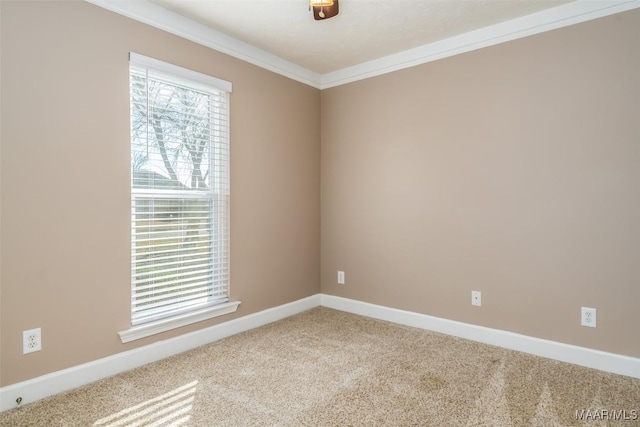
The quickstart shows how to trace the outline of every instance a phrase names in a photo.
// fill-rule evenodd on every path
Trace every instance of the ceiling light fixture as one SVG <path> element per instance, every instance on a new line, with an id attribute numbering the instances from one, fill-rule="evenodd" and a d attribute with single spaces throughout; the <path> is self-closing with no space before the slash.
<path id="1" fill-rule="evenodd" d="M 320 20 L 327 19 L 335 16 L 339 13 L 339 9 L 338 0 L 309 0 L 309 8 L 313 10 L 314 20 Z"/>

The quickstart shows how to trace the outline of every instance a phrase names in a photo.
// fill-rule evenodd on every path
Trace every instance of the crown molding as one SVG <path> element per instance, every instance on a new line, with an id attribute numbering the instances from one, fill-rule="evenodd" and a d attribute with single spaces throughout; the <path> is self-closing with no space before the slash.
<path id="1" fill-rule="evenodd" d="M 346 68 L 321 75 L 320 89 L 325 89 L 407 68 L 471 51 L 544 32 L 591 20 L 640 7 L 640 0 L 576 0 L 576 1 L 456 36 Z"/>
<path id="2" fill-rule="evenodd" d="M 307 69 L 235 38 L 159 6 L 146 0 L 84 0 L 87 2 L 170 33 L 268 70 L 313 87 L 320 88 L 320 74 Z"/>
<path id="3" fill-rule="evenodd" d="M 297 81 L 319 89 L 325 89 L 388 73 L 490 46 L 622 12 L 640 7 L 640 0 L 579 0 L 539 12 L 394 54 L 325 74 L 317 73 L 194 21 L 163 8 L 146 0 L 135 1 L 119 0 L 84 0 L 93 4 L 168 32 Z"/>

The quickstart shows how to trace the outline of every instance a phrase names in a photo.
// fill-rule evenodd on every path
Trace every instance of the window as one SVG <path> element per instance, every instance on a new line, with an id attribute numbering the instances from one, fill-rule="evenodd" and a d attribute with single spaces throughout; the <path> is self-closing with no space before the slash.
<path id="1" fill-rule="evenodd" d="M 185 318 L 185 314 L 205 311 L 229 301 L 229 95 L 231 83 L 132 53 L 130 59 L 131 157 L 131 250 L 132 262 L 131 322 L 133 327 L 169 318 Z"/>

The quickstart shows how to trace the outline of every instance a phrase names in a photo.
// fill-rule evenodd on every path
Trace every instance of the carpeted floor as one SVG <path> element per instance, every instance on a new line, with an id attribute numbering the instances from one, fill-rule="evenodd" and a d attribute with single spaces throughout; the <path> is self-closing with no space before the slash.
<path id="1" fill-rule="evenodd" d="M 640 380 L 605 373 L 421 330 L 323 308 L 317 308 L 289 318 L 20 408 L 0 414 L 0 426 L 347 426 L 531 426 L 640 425 L 635 415 L 640 416 Z"/>

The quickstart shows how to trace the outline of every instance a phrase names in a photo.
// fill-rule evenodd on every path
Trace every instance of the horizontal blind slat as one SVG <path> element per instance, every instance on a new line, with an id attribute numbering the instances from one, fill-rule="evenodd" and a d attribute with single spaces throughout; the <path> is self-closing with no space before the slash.
<path id="1" fill-rule="evenodd" d="M 188 283 L 184 281 L 171 288 L 173 292 L 168 291 L 165 293 L 178 293 L 184 289 L 192 288 L 198 284 L 200 285 L 205 284 L 207 285 L 209 290 L 217 291 L 226 290 L 228 286 L 227 279 L 226 277 L 222 278 L 214 278 L 213 282 L 210 280 L 202 280 L 202 277 Z M 149 285 L 145 286 L 140 286 L 134 296 L 134 300 L 149 299 L 148 296 L 155 298 L 155 294 L 157 293 L 157 285 Z M 185 286 L 181 288 L 177 288 L 180 286 Z"/>
<path id="2" fill-rule="evenodd" d="M 177 248 L 180 248 L 184 245 L 181 243 L 167 243 L 165 244 L 156 244 L 153 246 L 157 249 L 159 248 L 166 249 L 164 252 L 165 253 L 168 251 L 173 251 Z M 213 241 L 213 246 L 222 248 L 228 246 L 228 239 L 225 238 L 224 240 L 220 239 L 214 243 Z M 147 240 L 140 240 L 144 243 L 154 242 L 155 239 Z M 144 245 L 139 245 L 139 246 L 147 247 Z M 185 252 L 188 248 L 184 248 Z M 155 252 L 158 253 L 160 252 Z"/>
<path id="3" fill-rule="evenodd" d="M 207 280 L 196 280 L 189 282 L 180 282 L 180 284 L 172 287 L 171 292 L 167 292 L 167 294 L 176 295 L 178 294 L 185 295 L 194 291 L 203 288 L 208 292 L 211 291 Z M 135 302 L 154 301 L 160 299 L 156 295 L 156 290 L 152 287 L 147 287 L 146 289 L 136 293 L 135 298 Z"/>

